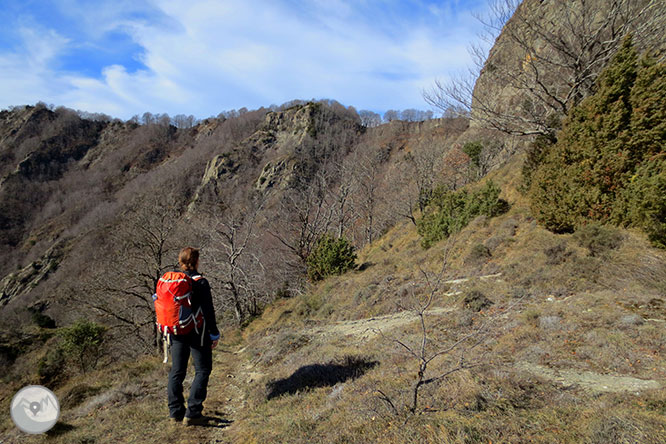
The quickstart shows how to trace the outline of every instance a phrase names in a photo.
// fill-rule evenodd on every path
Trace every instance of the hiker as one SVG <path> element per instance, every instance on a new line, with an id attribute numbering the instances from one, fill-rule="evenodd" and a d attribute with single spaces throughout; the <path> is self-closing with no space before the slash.
<path id="1" fill-rule="evenodd" d="M 191 280 L 192 289 L 190 298 L 193 327 L 191 331 L 184 334 L 167 334 L 171 347 L 172 366 L 169 374 L 168 385 L 168 403 L 171 421 L 176 422 L 184 421 L 186 425 L 205 424 L 205 418 L 202 414 L 204 401 L 207 395 L 207 386 L 212 367 L 212 350 L 217 346 L 220 336 L 216 323 L 210 288 L 208 281 L 198 273 L 199 257 L 199 250 L 191 247 L 186 247 L 180 251 L 178 260 L 180 268 Z M 183 395 L 183 382 L 186 376 L 188 361 L 191 354 L 196 372 L 192 382 L 186 410 Z"/>

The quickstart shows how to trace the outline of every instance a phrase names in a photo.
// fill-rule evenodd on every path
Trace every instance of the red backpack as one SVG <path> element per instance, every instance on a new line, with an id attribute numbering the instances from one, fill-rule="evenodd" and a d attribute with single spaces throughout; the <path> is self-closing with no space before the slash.
<path id="1" fill-rule="evenodd" d="M 178 335 L 186 334 L 190 332 L 194 329 L 198 330 L 203 325 L 204 317 L 200 306 L 195 314 L 192 310 L 191 297 L 193 290 L 193 282 L 202 278 L 198 275 L 190 278 L 186 273 L 174 271 L 165 273 L 159 280 L 157 286 L 156 293 L 153 297 L 155 306 L 157 325 L 158 328 L 163 335 L 171 334 Z"/>

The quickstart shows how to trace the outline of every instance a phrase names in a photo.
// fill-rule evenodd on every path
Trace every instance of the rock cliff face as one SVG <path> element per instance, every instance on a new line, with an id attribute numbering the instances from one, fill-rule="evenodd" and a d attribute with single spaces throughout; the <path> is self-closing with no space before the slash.
<path id="1" fill-rule="evenodd" d="M 15 273 L 11 273 L 0 280 L 0 306 L 6 305 L 13 299 L 22 295 L 26 294 L 39 285 L 43 280 L 47 279 L 50 273 L 54 272 L 57 268 L 64 255 L 63 246 L 60 244 L 55 244 L 38 260 L 31 263 Z"/>
<path id="2" fill-rule="evenodd" d="M 548 129 L 552 124 L 548 118 L 560 117 L 591 92 L 596 77 L 610 59 L 625 35 L 630 32 L 639 51 L 646 51 L 661 60 L 666 54 L 666 39 L 663 32 L 666 27 L 666 3 L 658 0 L 577 0 L 568 1 L 550 0 L 524 0 L 504 27 L 492 48 L 474 87 L 472 107 L 472 128 L 478 127 L 491 128 L 517 134 L 536 134 Z"/>
<path id="3" fill-rule="evenodd" d="M 310 103 L 302 106 L 297 106 L 281 111 L 267 113 L 261 123 L 250 136 L 240 141 L 231 149 L 223 148 L 225 152 L 217 154 L 207 163 L 203 178 L 197 189 L 193 204 L 204 205 L 229 199 L 229 188 L 247 188 L 248 193 L 252 190 L 265 194 L 274 189 L 283 191 L 294 186 L 299 179 L 312 174 L 322 162 L 323 158 L 334 157 L 351 148 L 364 130 L 359 124 L 357 116 L 342 110 L 336 111 L 317 103 Z"/>

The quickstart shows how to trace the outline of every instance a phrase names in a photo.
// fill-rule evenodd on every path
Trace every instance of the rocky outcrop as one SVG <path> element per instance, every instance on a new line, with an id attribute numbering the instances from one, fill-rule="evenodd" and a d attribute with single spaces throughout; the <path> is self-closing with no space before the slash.
<path id="1" fill-rule="evenodd" d="M 198 205 L 223 200 L 231 188 L 247 187 L 245 192 L 256 191 L 263 193 L 276 189 L 285 190 L 298 181 L 297 175 L 306 176 L 318 168 L 323 157 L 328 158 L 349 149 L 365 129 L 360 125 L 358 116 L 344 108 L 336 109 L 317 103 L 309 103 L 295 106 L 279 111 L 267 113 L 263 121 L 253 133 L 231 149 L 227 146 L 220 146 L 221 153 L 217 154 L 208 162 L 200 184 L 189 207 L 190 212 Z"/>
<path id="2" fill-rule="evenodd" d="M 472 127 L 492 128 L 510 132 L 531 134 L 538 133 L 549 126 L 549 118 L 556 114 L 562 115 L 591 92 L 596 77 L 607 63 L 626 34 L 631 33 L 639 52 L 648 51 L 657 58 L 663 59 L 666 54 L 666 39 L 663 32 L 666 27 L 666 3 L 657 0 L 575 0 L 564 2 L 556 0 L 524 0 L 518 7 L 497 38 L 474 86 L 472 106 Z"/>
<path id="3" fill-rule="evenodd" d="M 238 170 L 239 166 L 238 161 L 234 159 L 233 153 L 226 153 L 221 155 L 217 155 L 207 163 L 204 175 L 202 179 L 201 183 L 196 192 L 193 200 L 189 207 L 189 211 L 193 209 L 195 205 L 203 200 L 209 200 L 224 201 L 223 196 L 225 188 L 224 183 Z"/>
<path id="4" fill-rule="evenodd" d="M 293 158 L 287 158 L 278 159 L 272 162 L 268 162 L 263 168 L 259 177 L 255 183 L 255 189 L 263 192 L 274 187 L 278 187 L 280 189 L 287 189 L 293 181 L 293 175 L 297 165 Z"/>
<path id="5" fill-rule="evenodd" d="M 484 147 L 483 155 L 489 171 L 498 167 L 528 147 L 534 136 L 553 130 L 569 110 L 592 92 L 597 75 L 604 68 L 627 33 L 632 33 L 634 43 L 640 52 L 649 52 L 653 57 L 663 60 L 666 55 L 666 38 L 662 30 L 666 28 L 666 3 L 658 0 L 576 0 L 568 1 L 550 0 L 523 0 L 497 38 L 473 87 L 470 129 L 458 141 L 461 146 L 468 142 L 481 142 Z M 630 23 L 625 27 L 621 24 L 627 18 Z"/>
<path id="6" fill-rule="evenodd" d="M 5 305 L 11 300 L 15 298 L 28 293 L 40 283 L 48 277 L 51 272 L 55 271 L 63 258 L 64 252 L 62 244 L 56 244 L 49 249 L 39 260 L 35 261 L 18 271 L 5 276 L 0 282 L 0 306 Z"/>

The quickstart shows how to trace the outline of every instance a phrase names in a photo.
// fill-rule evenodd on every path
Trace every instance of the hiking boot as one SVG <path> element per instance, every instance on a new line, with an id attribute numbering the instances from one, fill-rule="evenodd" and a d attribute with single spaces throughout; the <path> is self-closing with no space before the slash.
<path id="1" fill-rule="evenodd" d="M 174 417 L 170 417 L 169 420 L 170 423 L 174 423 L 175 424 L 184 422 L 182 417 L 180 418 Z"/>
<path id="2" fill-rule="evenodd" d="M 184 422 L 185 426 L 202 425 L 206 424 L 208 419 L 204 416 L 202 415 L 194 417 L 190 418 L 191 417 L 186 417 L 184 418 Z"/>

